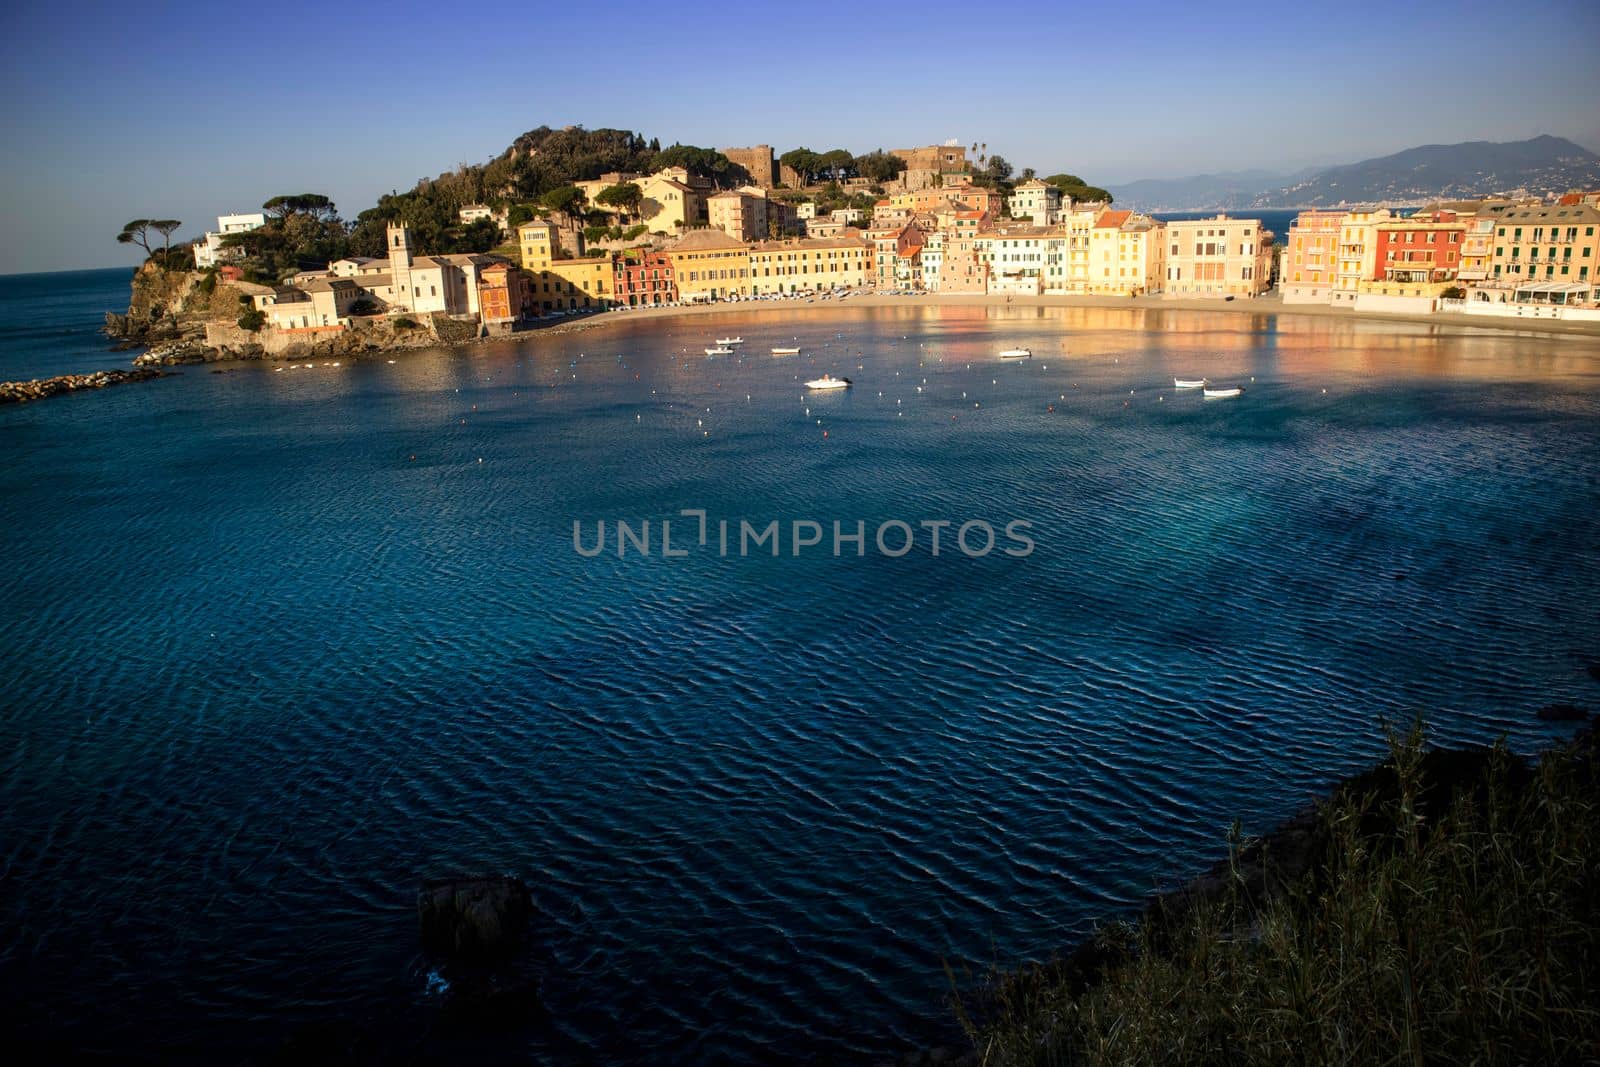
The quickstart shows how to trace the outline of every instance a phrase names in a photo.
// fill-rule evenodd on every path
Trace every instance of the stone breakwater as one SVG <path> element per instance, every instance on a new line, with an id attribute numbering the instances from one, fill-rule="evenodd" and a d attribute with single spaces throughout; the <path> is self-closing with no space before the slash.
<path id="1" fill-rule="evenodd" d="M 144 381 L 167 376 L 165 372 L 151 368 L 138 368 L 131 370 L 109 370 L 83 374 L 72 374 L 37 380 L 0 383 L 0 404 L 30 401 L 82 390 L 91 390 L 129 382 Z"/>

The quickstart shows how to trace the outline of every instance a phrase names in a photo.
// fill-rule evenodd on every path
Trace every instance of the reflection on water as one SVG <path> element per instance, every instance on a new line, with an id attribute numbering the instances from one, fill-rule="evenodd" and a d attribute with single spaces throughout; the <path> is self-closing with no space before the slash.
<path id="1" fill-rule="evenodd" d="M 629 1061 L 879 1057 L 945 1026 L 943 959 L 972 966 L 1047 954 L 1103 916 L 1212 858 L 1234 816 L 1259 829 L 1377 751 L 1377 719 L 1427 712 L 1441 737 L 1537 745 L 1554 734 L 1530 713 L 1545 702 L 1592 703 L 1593 601 L 1599 592 L 1600 346 L 1586 338 L 1171 309 L 799 306 L 650 321 L 443 352 L 285 370 L 246 365 L 1 412 L 0 639 L 8 667 L 0 725 L 0 840 L 5 840 L 0 969 L 25 1033 L 194 1062 L 275 1049 L 301 1026 L 338 1019 L 389 1051 Z M 530 879 L 541 907 L 548 1016 L 470 1041 L 437 1022 L 410 910 L 419 879 L 451 870 L 514 871 Z M 737 520 L 1030 519 L 1040 547 L 1028 559 L 935 557 L 578 558 L 571 548 L 572 520 L 670 518 L 687 506 Z M 1245 385 L 1239 400 L 1211 402 L 1171 389 L 1174 375 Z M 827 369 L 857 381 L 844 396 L 807 395 L 800 382 Z M 743 335 L 741 355 L 707 360 L 708 338 Z M 1033 360 L 1000 362 L 1010 345 L 1031 347 Z"/>

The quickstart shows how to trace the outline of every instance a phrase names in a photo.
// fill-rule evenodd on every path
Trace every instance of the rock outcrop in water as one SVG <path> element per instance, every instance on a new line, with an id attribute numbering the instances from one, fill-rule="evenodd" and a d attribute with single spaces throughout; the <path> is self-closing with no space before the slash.
<path id="1" fill-rule="evenodd" d="M 533 913 L 532 895 L 526 883 L 512 876 L 434 880 L 425 884 L 417 899 L 422 945 L 427 952 L 452 960 L 487 961 L 512 955 L 525 945 Z"/>
<path id="2" fill-rule="evenodd" d="M 132 278 L 129 306 L 126 313 L 107 313 L 103 332 L 121 342 L 148 344 L 184 339 L 203 340 L 207 322 L 237 319 L 240 309 L 237 291 L 219 282 L 215 275 L 206 272 L 163 269 L 152 261 L 138 267 Z"/>
<path id="3" fill-rule="evenodd" d="M 0 383 L 0 403 L 19 403 L 82 390 L 91 390 L 128 382 L 143 381 L 167 376 L 161 371 L 151 368 L 139 368 L 132 370 L 106 370 L 83 374 L 64 375 L 46 379 Z"/>
<path id="4" fill-rule="evenodd" d="M 530 888 L 520 879 L 508 876 L 435 880 L 426 883 L 417 897 L 421 940 L 430 962 L 429 990 L 439 996 L 446 1021 L 478 1027 L 523 1023 L 541 1011 L 542 970 L 529 945 L 534 906 Z"/>

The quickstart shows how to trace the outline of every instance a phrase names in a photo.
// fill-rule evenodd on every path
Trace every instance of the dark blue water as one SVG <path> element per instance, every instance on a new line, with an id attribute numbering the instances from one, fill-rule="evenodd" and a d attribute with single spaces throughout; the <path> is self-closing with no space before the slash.
<path id="1" fill-rule="evenodd" d="M 0 966 L 13 1033 L 119 1059 L 211 1061 L 266 1057 L 314 1024 L 382 1050 L 549 1060 L 686 1061 L 877 1057 L 948 1033 L 944 970 L 1048 956 L 1107 916 L 1215 859 L 1233 818 L 1262 830 L 1380 749 L 1379 720 L 1426 713 L 1438 738 L 1539 745 L 1557 734 L 1532 715 L 1545 702 L 1592 704 L 1600 562 L 1600 345 L 1590 339 L 1256 315 L 1145 310 L 809 308 L 613 326 L 506 345 L 287 370 L 245 365 L 0 410 L 0 641 L 5 667 L 0 739 Z M 472 1038 L 442 1024 L 416 945 L 414 894 L 420 879 L 459 870 L 516 872 L 535 887 L 548 1015 Z M 736 520 L 1030 519 L 1032 556 L 877 556 L 583 558 L 572 547 L 572 520 L 659 520 L 687 507 Z M 1203 374 L 1250 388 L 1235 402 L 1174 394 L 1171 377 Z M 797 379 L 828 368 L 857 379 L 848 395 L 804 397 Z M 728 331 L 746 337 L 744 360 L 706 360 L 699 350 Z M 776 360 L 764 352 L 797 336 L 808 355 Z M 992 353 L 1019 342 L 1035 359 L 1001 365 Z"/>
<path id="2" fill-rule="evenodd" d="M 1264 227 L 1275 235 L 1278 245 L 1286 244 L 1289 227 L 1299 213 L 1298 210 L 1268 209 L 1242 209 L 1237 211 L 1226 212 L 1230 217 L 1241 218 L 1255 218 L 1261 220 Z M 1162 221 L 1191 220 L 1216 217 L 1218 211 L 1190 211 L 1188 212 L 1154 212 L 1153 217 Z"/>
<path id="3" fill-rule="evenodd" d="M 126 311 L 132 268 L 112 268 L 99 270 L 0 276 L 0 380 L 22 380 L 128 366 L 130 354 L 110 351 L 111 343 L 101 332 L 106 311 Z"/>

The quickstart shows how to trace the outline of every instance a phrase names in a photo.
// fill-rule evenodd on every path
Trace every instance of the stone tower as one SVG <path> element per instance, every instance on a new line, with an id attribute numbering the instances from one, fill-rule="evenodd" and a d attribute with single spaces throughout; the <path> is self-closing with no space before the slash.
<path id="1" fill-rule="evenodd" d="M 390 223 L 386 229 L 386 240 L 395 295 L 395 303 L 413 311 L 416 305 L 416 295 L 413 288 L 411 272 L 414 261 L 414 250 L 409 229 L 401 223 Z"/>

